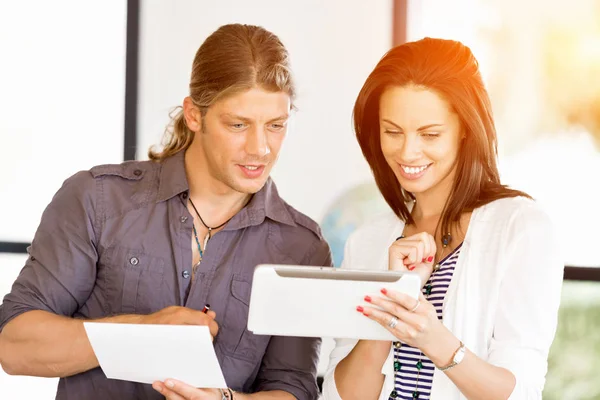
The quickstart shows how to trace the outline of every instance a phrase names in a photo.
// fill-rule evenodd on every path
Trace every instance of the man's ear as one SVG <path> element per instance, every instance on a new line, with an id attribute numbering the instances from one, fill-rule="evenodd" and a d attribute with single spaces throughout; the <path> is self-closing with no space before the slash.
<path id="1" fill-rule="evenodd" d="M 202 116 L 200 110 L 193 102 L 189 96 L 184 99 L 183 105 L 183 109 L 185 121 L 188 128 L 195 133 L 197 133 L 201 130 L 202 122 L 201 120 Z"/>

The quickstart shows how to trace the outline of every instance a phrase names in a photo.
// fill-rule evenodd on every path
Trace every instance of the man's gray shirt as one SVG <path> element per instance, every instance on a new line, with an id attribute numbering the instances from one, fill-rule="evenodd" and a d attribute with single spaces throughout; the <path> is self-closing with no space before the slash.
<path id="1" fill-rule="evenodd" d="M 231 221 L 209 240 L 203 259 L 192 283 L 192 233 L 193 219 L 186 206 L 189 189 L 184 168 L 184 153 L 180 152 L 160 163 L 148 161 L 99 166 L 76 174 L 66 181 L 45 210 L 31 246 L 26 264 L 0 308 L 0 330 L 12 319 L 27 311 L 42 310 L 61 315 L 87 320 L 122 314 L 148 314 L 175 304 L 201 310 L 207 302 L 215 312 L 220 329 L 214 344 L 227 383 L 234 390 L 244 392 L 284 390 L 301 399 L 317 399 L 316 373 L 321 339 L 253 335 L 247 329 L 248 307 L 254 267 L 262 263 L 332 266 L 330 250 L 316 223 L 286 204 L 279 196 L 271 179 Z M 107 379 L 100 367 L 77 375 L 60 379 L 56 399 L 158 399 L 164 398 L 148 385 Z"/>

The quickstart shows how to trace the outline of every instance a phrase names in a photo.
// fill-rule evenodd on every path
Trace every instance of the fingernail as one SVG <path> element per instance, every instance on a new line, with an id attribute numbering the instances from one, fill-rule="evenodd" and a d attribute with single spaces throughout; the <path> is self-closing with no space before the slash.
<path id="1" fill-rule="evenodd" d="M 368 317 L 369 316 L 366 312 L 362 314 L 365 316 Z"/>
<path id="2" fill-rule="evenodd" d="M 422 262 L 426 262 L 426 258 L 424 258 L 423 257 Z"/>
<path id="3" fill-rule="evenodd" d="M 357 311 L 362 313 L 364 310 L 362 306 L 357 306 L 356 309 Z"/>
<path id="4" fill-rule="evenodd" d="M 414 265 L 410 266 L 408 268 L 409 272 L 410 271 L 414 270 L 416 266 Z"/>
<path id="5" fill-rule="evenodd" d="M 370 296 L 365 296 L 364 299 L 366 302 L 371 302 L 371 300 L 372 300 Z"/>
<path id="6" fill-rule="evenodd" d="M 427 258 L 427 262 L 432 262 L 434 258 L 435 257 L 431 256 Z"/>
<path id="7" fill-rule="evenodd" d="M 382 292 L 385 296 L 387 294 L 387 290 L 384 288 L 382 288 L 381 290 L 381 294 Z"/>
<path id="8" fill-rule="evenodd" d="M 161 392 L 162 392 L 162 388 L 157 384 L 153 384 L 152 386 L 156 391 Z"/>
<path id="9" fill-rule="evenodd" d="M 169 380 L 168 379 L 165 383 L 167 387 L 172 388 L 175 386 L 174 382 Z"/>

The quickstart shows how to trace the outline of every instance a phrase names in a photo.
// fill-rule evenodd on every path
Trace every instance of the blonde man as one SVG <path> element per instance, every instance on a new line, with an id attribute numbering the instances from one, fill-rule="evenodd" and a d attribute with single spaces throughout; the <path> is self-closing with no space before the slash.
<path id="1" fill-rule="evenodd" d="M 68 178 L 46 209 L 29 251 L 30 258 L 0 308 L 0 363 L 9 374 L 61 377 L 56 399 L 144 399 L 175 398 L 164 384 L 146 385 L 105 378 L 83 329 L 84 320 L 149 324 L 193 324 L 209 326 L 229 389 L 194 389 L 194 399 L 216 399 L 231 393 L 237 399 L 312 399 L 317 397 L 316 372 L 320 339 L 258 336 L 246 330 L 253 268 L 260 263 L 278 263 L 331 266 L 330 250 L 316 223 L 283 202 L 269 174 L 278 157 L 293 106 L 294 90 L 286 49 L 275 35 L 257 26 L 233 24 L 220 27 L 200 47 L 193 62 L 189 94 L 173 120 L 162 151 L 150 151 L 150 161 L 98 166 Z M 206 304 L 212 305 L 209 313 L 201 312 Z"/>

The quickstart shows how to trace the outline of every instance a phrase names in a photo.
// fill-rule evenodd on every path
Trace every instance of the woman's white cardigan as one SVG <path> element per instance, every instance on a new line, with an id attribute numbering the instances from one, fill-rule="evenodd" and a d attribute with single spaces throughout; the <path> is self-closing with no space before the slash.
<path id="1" fill-rule="evenodd" d="M 547 368 L 547 356 L 555 334 L 560 299 L 564 265 L 556 234 L 548 217 L 532 200 L 519 197 L 498 200 L 474 210 L 443 306 L 443 324 L 473 352 L 487 362 L 511 371 L 516 378 L 516 385 L 510 399 L 541 399 Z M 388 248 L 403 231 L 404 224 L 391 212 L 378 218 L 354 232 L 346 244 L 344 261 L 341 268 L 386 270 L 388 266 Z M 324 381 L 322 400 L 341 400 L 334 379 L 336 365 L 349 354 L 358 341 L 350 339 L 336 339 L 336 347 L 332 352 Z M 466 399 L 445 373 L 435 369 L 431 396 L 432 400 L 458 400 Z M 379 400 L 387 400 L 394 386 L 393 351 L 392 348 L 382 370 L 385 378 Z"/>

